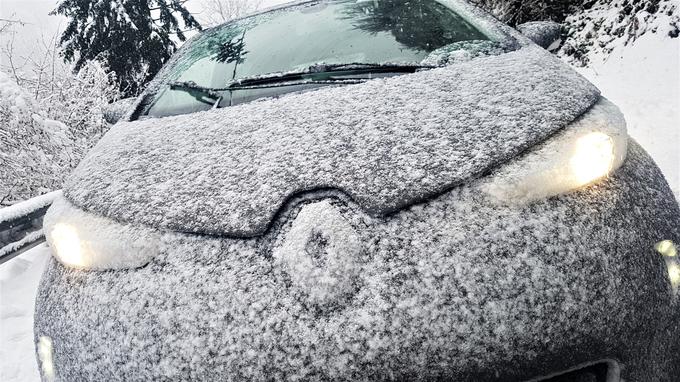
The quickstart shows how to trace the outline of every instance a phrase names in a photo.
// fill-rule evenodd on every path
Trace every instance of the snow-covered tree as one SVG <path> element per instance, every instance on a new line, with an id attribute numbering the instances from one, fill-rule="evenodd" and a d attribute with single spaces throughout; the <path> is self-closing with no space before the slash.
<path id="1" fill-rule="evenodd" d="M 207 26 L 211 26 L 218 25 L 230 20 L 246 15 L 246 14 L 255 10 L 260 6 L 262 0 L 202 0 L 203 11 L 200 17 L 202 23 Z"/>
<path id="2" fill-rule="evenodd" d="M 69 19 L 68 24 L 61 37 L 64 59 L 75 63 L 75 69 L 79 70 L 89 61 L 98 60 L 115 73 L 119 88 L 126 95 L 136 95 L 140 90 L 139 76 L 145 82 L 152 78 L 175 50 L 177 46 L 176 42 L 186 40 L 185 31 L 192 29 L 201 29 L 200 24 L 184 6 L 185 0 L 62 0 L 53 13 L 65 16 Z"/>

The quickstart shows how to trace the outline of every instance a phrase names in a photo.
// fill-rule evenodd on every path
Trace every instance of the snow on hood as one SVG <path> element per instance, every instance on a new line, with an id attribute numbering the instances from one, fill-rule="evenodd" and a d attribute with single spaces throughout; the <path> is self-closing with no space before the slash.
<path id="1" fill-rule="evenodd" d="M 65 188 L 65 196 L 78 206 L 120 221 L 135 222 L 178 231 L 245 237 L 263 234 L 282 205 L 292 196 L 306 191 L 332 188 L 344 191 L 369 214 L 381 216 L 437 195 L 468 180 L 479 176 L 547 138 L 585 112 L 599 97 L 599 91 L 585 79 L 545 51 L 535 46 L 529 46 L 508 54 L 482 58 L 441 68 L 348 86 L 322 88 L 316 91 L 257 101 L 228 108 L 166 118 L 120 123 L 110 130 L 73 173 Z"/>

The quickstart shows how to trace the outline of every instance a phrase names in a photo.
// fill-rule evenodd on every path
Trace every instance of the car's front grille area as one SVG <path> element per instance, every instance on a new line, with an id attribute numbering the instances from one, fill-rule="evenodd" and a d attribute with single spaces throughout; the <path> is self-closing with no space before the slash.
<path id="1" fill-rule="evenodd" d="M 607 361 L 588 365 L 580 368 L 553 375 L 548 377 L 540 378 L 532 380 L 532 382 L 619 382 L 618 363 L 611 361 Z"/>

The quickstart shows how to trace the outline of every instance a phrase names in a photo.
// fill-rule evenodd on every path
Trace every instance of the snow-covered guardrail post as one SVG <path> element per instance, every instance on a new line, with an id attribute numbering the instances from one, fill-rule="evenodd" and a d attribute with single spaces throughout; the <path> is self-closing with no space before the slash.
<path id="1" fill-rule="evenodd" d="M 45 238 L 42 229 L 42 220 L 45 213 L 54 200 L 62 193 L 58 190 L 15 204 L 11 206 L 0 209 L 0 264 L 5 262 L 38 245 L 44 242 Z"/>

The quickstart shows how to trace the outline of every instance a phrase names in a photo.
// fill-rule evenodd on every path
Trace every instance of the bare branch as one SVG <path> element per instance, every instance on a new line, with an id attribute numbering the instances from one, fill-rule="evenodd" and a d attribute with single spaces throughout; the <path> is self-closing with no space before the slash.
<path id="1" fill-rule="evenodd" d="M 17 68 L 14 61 L 14 42 L 15 34 L 11 32 L 11 38 L 7 42 L 3 52 L 7 57 L 10 69 L 17 85 L 21 86 L 21 81 L 19 76 L 17 72 Z"/>
<path id="2" fill-rule="evenodd" d="M 18 24 L 22 26 L 29 24 L 31 24 L 30 23 L 17 19 L 16 20 L 10 19 L 0 18 L 0 22 L 8 24 Z"/>

